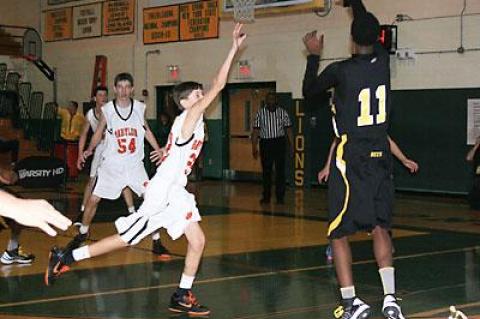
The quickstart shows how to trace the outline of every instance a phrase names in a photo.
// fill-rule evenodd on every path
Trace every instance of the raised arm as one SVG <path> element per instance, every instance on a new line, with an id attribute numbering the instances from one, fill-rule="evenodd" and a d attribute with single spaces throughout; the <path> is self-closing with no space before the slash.
<path id="1" fill-rule="evenodd" d="M 188 112 L 185 119 L 182 129 L 182 139 L 188 139 L 192 135 L 197 121 L 216 97 L 221 90 L 225 87 L 233 60 L 241 45 L 246 38 L 246 34 L 241 32 L 242 24 L 237 23 L 234 28 L 233 35 L 233 41 L 232 46 L 224 62 L 213 81 L 211 88 Z"/>
<path id="2" fill-rule="evenodd" d="M 313 97 L 325 91 L 334 86 L 337 82 L 337 63 L 330 64 L 319 76 L 318 74 L 320 58 L 323 51 L 324 41 L 323 35 L 317 36 L 317 31 L 313 31 L 308 33 L 304 36 L 303 41 L 308 52 L 306 68 L 302 85 L 302 91 L 305 98 Z"/>
<path id="3" fill-rule="evenodd" d="M 348 0 L 347 3 L 349 3 L 352 9 L 353 17 L 355 19 L 357 19 L 363 15 L 364 15 L 368 12 L 367 11 L 362 1 L 363 0 Z"/>

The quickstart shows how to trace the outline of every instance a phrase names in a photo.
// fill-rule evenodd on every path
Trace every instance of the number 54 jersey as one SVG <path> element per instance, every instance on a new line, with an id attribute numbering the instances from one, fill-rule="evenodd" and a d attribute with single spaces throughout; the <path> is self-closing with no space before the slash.
<path id="1" fill-rule="evenodd" d="M 102 109 L 104 115 L 106 119 L 107 125 L 105 134 L 106 146 L 103 157 L 105 162 L 112 165 L 117 165 L 125 167 L 137 164 L 143 161 L 144 155 L 144 143 L 145 131 L 144 124 L 145 104 L 131 98 L 130 107 L 119 107 L 115 100 L 108 102 Z"/>

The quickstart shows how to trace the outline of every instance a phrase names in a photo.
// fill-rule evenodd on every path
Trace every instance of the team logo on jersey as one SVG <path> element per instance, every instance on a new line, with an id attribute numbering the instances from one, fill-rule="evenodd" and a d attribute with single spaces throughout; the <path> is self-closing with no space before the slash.
<path id="1" fill-rule="evenodd" d="M 186 216 L 186 220 L 190 220 L 192 217 L 193 213 L 191 211 L 187 213 Z"/>
<path id="2" fill-rule="evenodd" d="M 129 136 L 137 137 L 138 136 L 137 131 L 137 129 L 129 127 L 124 127 L 126 128 L 122 128 L 115 130 L 115 136 L 118 138 Z"/>

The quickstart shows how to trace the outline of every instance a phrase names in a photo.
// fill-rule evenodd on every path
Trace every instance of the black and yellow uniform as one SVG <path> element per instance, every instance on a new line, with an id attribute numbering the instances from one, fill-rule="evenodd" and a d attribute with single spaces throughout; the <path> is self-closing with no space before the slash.
<path id="1" fill-rule="evenodd" d="M 378 225 L 386 228 L 390 228 L 393 197 L 392 164 L 387 132 L 390 109 L 390 74 L 388 53 L 378 44 L 374 44 L 374 54 L 356 55 L 349 59 L 331 64 L 318 76 L 319 56 L 309 55 L 303 85 L 303 94 L 307 99 L 331 88 L 335 89 L 332 111 L 335 134 L 341 139 L 337 146 L 334 159 L 331 164 L 329 182 L 329 225 L 328 234 L 329 238 L 340 238 L 360 230 L 371 230 Z"/>

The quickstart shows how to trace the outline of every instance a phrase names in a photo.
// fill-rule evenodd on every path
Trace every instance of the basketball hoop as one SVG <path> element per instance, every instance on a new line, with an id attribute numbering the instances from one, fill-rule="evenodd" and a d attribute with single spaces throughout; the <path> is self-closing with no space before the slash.
<path id="1" fill-rule="evenodd" d="M 234 21 L 241 23 L 252 23 L 256 20 L 254 15 L 255 11 L 255 6 L 256 0 L 232 0 L 234 11 Z"/>

